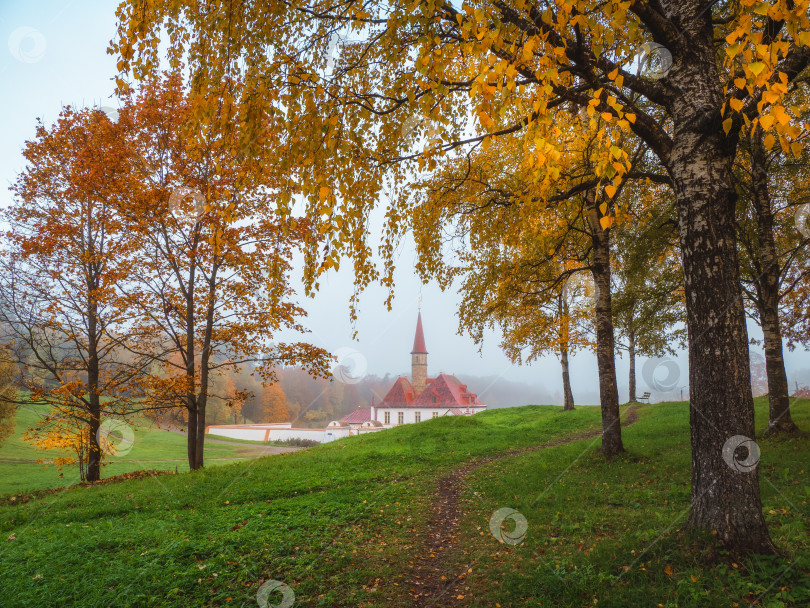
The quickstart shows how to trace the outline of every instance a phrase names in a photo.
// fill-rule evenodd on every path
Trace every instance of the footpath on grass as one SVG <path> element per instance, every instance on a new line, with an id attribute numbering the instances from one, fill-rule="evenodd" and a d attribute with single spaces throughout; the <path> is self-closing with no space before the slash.
<path id="1" fill-rule="evenodd" d="M 571 436 L 535 446 L 514 450 L 465 464 L 457 468 L 453 472 L 439 480 L 431 510 L 433 517 L 429 523 L 425 543 L 419 558 L 414 561 L 411 594 L 416 608 L 430 608 L 454 604 L 453 587 L 462 580 L 467 572 L 466 566 L 457 574 L 451 573 L 452 565 L 451 554 L 456 547 L 461 513 L 460 495 L 469 473 L 484 465 L 501 459 L 597 437 L 602 434 L 601 429 Z M 628 409 L 625 420 L 620 425 L 624 427 L 634 424 L 637 420 L 637 410 L 642 406 L 634 405 Z"/>

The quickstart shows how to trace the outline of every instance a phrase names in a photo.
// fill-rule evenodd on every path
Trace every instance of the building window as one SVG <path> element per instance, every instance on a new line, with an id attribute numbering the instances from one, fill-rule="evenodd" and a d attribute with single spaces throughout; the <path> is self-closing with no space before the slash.
<path id="1" fill-rule="evenodd" d="M 432 404 L 436 404 L 437 402 L 437 398 L 438 397 L 435 396 L 431 397 L 431 402 Z"/>
<path id="2" fill-rule="evenodd" d="M 417 411 L 414 414 L 414 421 L 417 423 L 421 422 L 421 412 Z"/>
<path id="3" fill-rule="evenodd" d="M 385 412 L 384 413 L 384 424 L 389 425 L 390 423 L 390 413 L 391 412 L 387 411 Z"/>
<path id="4" fill-rule="evenodd" d="M 398 412 L 398 424 L 404 424 L 404 412 Z"/>
<path id="5" fill-rule="evenodd" d="M 432 418 L 438 418 L 439 414 L 439 412 L 435 411 L 433 412 L 432 413 Z"/>

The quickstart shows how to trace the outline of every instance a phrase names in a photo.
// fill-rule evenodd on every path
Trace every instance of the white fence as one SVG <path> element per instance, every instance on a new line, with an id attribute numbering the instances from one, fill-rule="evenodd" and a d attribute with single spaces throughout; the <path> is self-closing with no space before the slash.
<path id="1" fill-rule="evenodd" d="M 256 441 L 282 441 L 292 439 L 303 439 L 312 440 L 323 443 L 350 436 L 381 430 L 380 428 L 354 429 L 347 427 L 329 427 L 324 429 L 302 428 L 292 428 L 291 423 L 281 424 L 213 425 L 206 428 L 206 433 L 224 437 Z"/>

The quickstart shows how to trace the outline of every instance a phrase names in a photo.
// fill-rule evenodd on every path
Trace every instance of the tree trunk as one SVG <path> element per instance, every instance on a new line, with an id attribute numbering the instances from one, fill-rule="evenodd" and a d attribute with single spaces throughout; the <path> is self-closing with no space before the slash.
<path id="1" fill-rule="evenodd" d="M 560 320 L 559 346 L 560 350 L 560 357 L 563 385 L 563 411 L 570 411 L 574 410 L 574 400 L 570 382 L 568 353 L 568 348 L 570 333 L 570 321 L 568 303 L 565 297 L 565 290 L 557 298 L 558 308 L 557 312 Z"/>
<path id="2" fill-rule="evenodd" d="M 574 400 L 570 382 L 569 370 L 568 351 L 567 345 L 561 345 L 560 352 L 560 357 L 562 373 L 564 401 L 563 406 L 563 411 L 569 411 L 574 410 Z"/>
<path id="3" fill-rule="evenodd" d="M 187 454 L 190 470 L 197 470 L 196 457 L 197 435 L 198 422 L 196 397 L 188 397 L 189 405 L 187 406 L 188 414 L 187 445 Z"/>
<path id="4" fill-rule="evenodd" d="M 723 133 L 719 111 L 724 99 L 712 37 L 711 14 L 695 17 L 693 3 L 673 5 L 688 26 L 682 44 L 689 49 L 690 61 L 677 64 L 666 78 L 677 85 L 671 107 L 674 131 L 673 146 L 667 162 L 676 197 L 683 264 L 689 346 L 690 411 L 692 474 L 690 527 L 715 533 L 718 541 L 732 551 L 771 553 L 775 551 L 763 518 L 756 466 L 748 466 L 756 455 L 745 456 L 745 447 L 733 450 L 741 436 L 754 440 L 754 413 L 750 382 L 748 345 L 735 240 L 735 194 L 731 172 L 735 146 Z"/>
<path id="5" fill-rule="evenodd" d="M 752 198 L 756 215 L 759 251 L 762 273 L 758 281 L 759 300 L 757 305 L 764 337 L 769 403 L 769 421 L 767 433 L 791 432 L 797 429 L 791 417 L 788 385 L 784 363 L 781 329 L 779 313 L 780 268 L 773 233 L 773 217 L 768 185 L 767 166 L 761 128 L 757 127 L 751 138 L 752 178 Z"/>
<path id="6" fill-rule="evenodd" d="M 619 410 L 619 402 L 615 366 L 615 349 L 611 297 L 611 280 L 609 230 L 604 230 L 600 224 L 595 191 L 590 189 L 586 194 L 588 221 L 590 225 L 593 248 L 592 269 L 595 289 L 596 317 L 597 357 L 602 418 L 602 451 L 608 458 L 623 451 Z"/>
<path id="7" fill-rule="evenodd" d="M 101 422 L 101 405 L 99 391 L 100 365 L 98 357 L 98 307 L 95 299 L 97 292 L 95 281 L 89 278 L 87 283 L 88 295 L 88 308 L 87 312 L 88 322 L 88 352 L 87 371 L 88 377 L 89 425 L 88 464 L 86 474 L 86 481 L 94 482 L 101 480 L 101 452 L 98 435 Z"/>
<path id="8" fill-rule="evenodd" d="M 628 333 L 628 348 L 629 370 L 629 402 L 637 402 L 636 389 L 635 353 L 635 338 L 634 333 L 631 329 Z"/>

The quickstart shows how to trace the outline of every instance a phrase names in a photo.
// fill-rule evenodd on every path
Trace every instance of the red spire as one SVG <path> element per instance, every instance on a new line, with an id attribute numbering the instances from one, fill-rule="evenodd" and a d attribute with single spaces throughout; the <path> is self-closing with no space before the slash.
<path id="1" fill-rule="evenodd" d="M 421 319 L 421 312 L 419 312 L 417 321 L 416 330 L 413 348 L 411 354 L 427 354 Z"/>

